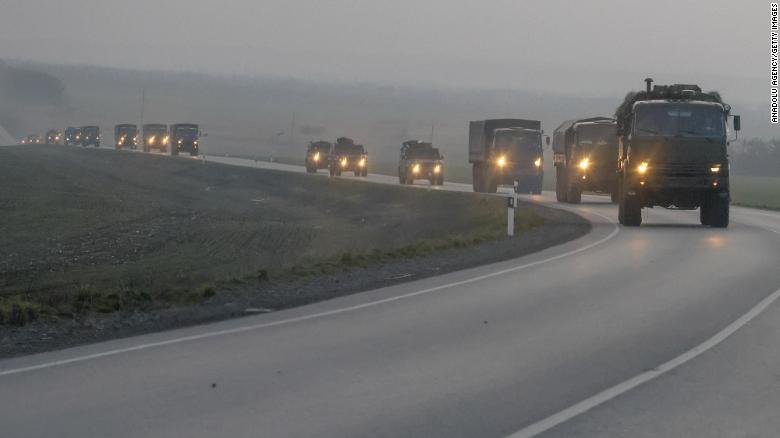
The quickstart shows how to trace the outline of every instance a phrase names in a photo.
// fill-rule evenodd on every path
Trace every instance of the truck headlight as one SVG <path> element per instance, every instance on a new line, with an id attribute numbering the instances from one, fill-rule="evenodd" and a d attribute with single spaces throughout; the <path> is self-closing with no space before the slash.
<path id="1" fill-rule="evenodd" d="M 721 169 L 721 165 L 719 164 L 714 164 L 710 169 L 712 173 L 719 173 Z"/>
<path id="2" fill-rule="evenodd" d="M 578 166 L 581 170 L 587 170 L 590 165 L 590 163 L 589 158 L 583 158 L 583 159 L 579 161 Z"/>
<path id="3" fill-rule="evenodd" d="M 316 152 L 313 157 L 313 160 L 316 162 L 318 162 L 320 158 L 320 153 L 318 152 Z"/>
<path id="4" fill-rule="evenodd" d="M 345 157 L 341 159 L 341 165 L 342 167 L 346 167 L 348 164 L 348 159 Z"/>
<path id="5" fill-rule="evenodd" d="M 365 167 L 366 163 L 366 159 L 365 158 L 361 158 L 358 164 L 360 168 Z"/>
<path id="6" fill-rule="evenodd" d="M 637 172 L 640 174 L 645 174 L 647 171 L 649 167 L 649 163 L 645 161 L 642 161 L 637 167 Z"/>
<path id="7" fill-rule="evenodd" d="M 179 145 L 183 144 L 182 143 L 182 139 L 179 139 L 178 142 Z"/>
<path id="8" fill-rule="evenodd" d="M 440 164 L 436 164 L 433 170 L 435 174 L 439 174 L 441 171 L 441 166 Z"/>
<path id="9" fill-rule="evenodd" d="M 534 162 L 535 167 L 541 167 L 542 163 L 542 159 L 543 158 L 539 157 Z"/>
<path id="10" fill-rule="evenodd" d="M 412 170 L 414 174 L 419 173 L 420 169 L 420 165 L 418 164 L 414 164 Z"/>
<path id="11" fill-rule="evenodd" d="M 504 156 L 500 156 L 497 161 L 497 164 L 498 166 L 503 168 L 506 164 L 506 157 Z"/>
<path id="12" fill-rule="evenodd" d="M 167 135 L 165 138 L 164 136 L 162 143 L 164 144 L 168 144 L 169 140 L 169 138 Z"/>

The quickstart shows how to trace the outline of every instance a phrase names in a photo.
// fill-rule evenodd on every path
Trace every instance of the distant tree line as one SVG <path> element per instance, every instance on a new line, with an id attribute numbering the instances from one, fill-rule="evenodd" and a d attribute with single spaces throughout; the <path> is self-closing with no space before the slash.
<path id="1" fill-rule="evenodd" d="M 732 143 L 729 150 L 732 166 L 732 172 L 737 174 L 767 176 L 780 176 L 780 138 L 773 138 L 769 140 L 758 138 L 753 138 L 749 140 L 742 140 Z"/>
<path id="2" fill-rule="evenodd" d="M 0 99 L 9 102 L 22 104 L 59 105 L 65 103 L 65 88 L 61 80 L 47 73 L 9 65 L 0 59 Z"/>

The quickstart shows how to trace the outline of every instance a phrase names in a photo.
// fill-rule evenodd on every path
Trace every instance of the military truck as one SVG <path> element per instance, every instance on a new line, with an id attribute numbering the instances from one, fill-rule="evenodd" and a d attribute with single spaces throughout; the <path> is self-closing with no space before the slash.
<path id="1" fill-rule="evenodd" d="M 187 152 L 192 156 L 197 156 L 199 153 L 199 140 L 200 132 L 197 124 L 180 123 L 182 124 L 172 124 L 169 129 L 169 140 L 171 144 L 171 155 L 179 155 L 180 152 Z"/>
<path id="2" fill-rule="evenodd" d="M 168 149 L 169 143 L 168 127 L 164 124 L 153 123 L 149 124 L 144 124 L 142 127 L 142 147 L 144 152 L 149 152 L 153 148 L 159 149 L 161 153 L 166 153 Z"/>
<path id="3" fill-rule="evenodd" d="M 124 148 L 136 149 L 138 142 L 138 132 L 137 125 L 133 124 L 119 124 L 114 127 L 115 147 L 118 151 Z"/>
<path id="4" fill-rule="evenodd" d="M 331 176 L 341 176 L 342 172 L 347 171 L 351 171 L 356 176 L 366 177 L 368 173 L 368 156 L 363 145 L 355 143 L 352 139 L 345 137 L 339 137 L 332 149 L 328 159 L 329 165 L 329 172 Z"/>
<path id="5" fill-rule="evenodd" d="M 81 137 L 80 144 L 85 147 L 91 145 L 95 147 L 100 147 L 100 128 L 97 126 L 82 126 L 81 129 Z"/>
<path id="6" fill-rule="evenodd" d="M 81 129 L 76 127 L 67 127 L 64 132 L 64 139 L 63 141 L 66 146 L 73 145 L 79 145 L 81 141 Z"/>
<path id="7" fill-rule="evenodd" d="M 612 202 L 617 202 L 618 197 L 617 182 L 618 155 L 617 148 L 616 120 L 606 117 L 594 117 L 583 119 L 565 121 L 553 133 L 553 143 L 554 163 L 556 170 L 556 197 L 559 202 L 580 203 L 583 190 L 610 194 Z"/>
<path id="8" fill-rule="evenodd" d="M 310 142 L 307 148 L 305 160 L 305 165 L 307 173 L 315 173 L 320 169 L 329 169 L 329 163 L 328 159 L 333 146 L 330 142 L 324 141 L 316 141 L 314 142 Z"/>
<path id="9" fill-rule="evenodd" d="M 400 151 L 398 170 L 399 184 L 413 184 L 415 180 L 422 179 L 428 180 L 431 185 L 442 185 L 444 180 L 443 158 L 438 149 L 433 147 L 432 143 L 414 140 L 403 142 Z"/>
<path id="10" fill-rule="evenodd" d="M 469 133 L 469 161 L 473 166 L 472 178 L 474 192 L 496 193 L 499 185 L 513 185 L 518 193 L 524 192 L 541 193 L 543 179 L 542 130 L 540 121 L 519 119 L 492 119 L 494 120 L 474 121 L 470 122 Z M 550 137 L 546 137 L 547 145 Z"/>
<path id="11" fill-rule="evenodd" d="M 62 137 L 61 133 L 56 129 L 51 129 L 46 132 L 45 139 L 46 144 L 52 145 L 56 144 L 60 144 Z"/>
<path id="12" fill-rule="evenodd" d="M 670 209 L 693 210 L 700 207 L 700 222 L 704 225 L 721 228 L 728 227 L 730 203 L 728 144 L 735 139 L 729 139 L 728 121 L 731 109 L 717 92 L 703 92 L 699 86 L 692 84 L 652 85 L 653 79 L 647 78 L 645 91 L 629 93 L 616 111 L 617 131 L 619 138 L 619 223 L 629 226 L 641 226 L 643 208 L 657 206 Z M 733 119 L 733 131 L 740 131 L 741 118 L 735 115 Z"/>

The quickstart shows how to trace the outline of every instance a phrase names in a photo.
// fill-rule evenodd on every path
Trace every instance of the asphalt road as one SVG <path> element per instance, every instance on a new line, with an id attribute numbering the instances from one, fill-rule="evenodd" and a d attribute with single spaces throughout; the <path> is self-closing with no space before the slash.
<path id="1" fill-rule="evenodd" d="M 0 436 L 18 437 L 149 436 L 163 437 L 366 436 L 527 436 L 540 431 L 556 436 L 722 436 L 714 418 L 749 423 L 759 437 L 778 429 L 776 415 L 765 415 L 768 406 L 780 406 L 777 337 L 771 336 L 772 325 L 759 322 L 780 311 L 771 302 L 763 314 L 753 308 L 780 289 L 780 214 L 739 208 L 732 209 L 732 225 L 725 231 L 698 226 L 698 213 L 651 210 L 641 229 L 616 226 L 616 209 L 602 197 L 585 196 L 583 205 L 571 207 L 594 223 L 593 231 L 581 239 L 525 257 L 280 312 L 14 359 L 0 361 Z M 747 324 L 721 343 L 705 344 L 737 320 Z M 567 410 L 607 390 L 614 391 L 576 416 Z M 235 164 L 299 171 L 297 167 L 237 160 Z M 625 385 L 634 377 L 656 372 L 659 377 L 635 387 Z M 691 359 L 665 374 L 666 364 L 682 356 Z M 555 206 L 550 194 L 526 198 Z M 395 177 L 369 176 L 370 181 L 397 183 Z M 446 183 L 442 190 L 471 190 L 463 185 Z M 740 413 L 727 416 L 718 409 L 738 408 Z M 758 365 L 744 354 L 765 355 Z M 760 398 L 748 387 L 762 385 Z M 730 388 L 733 400 L 718 399 Z M 685 390 L 692 378 L 701 384 Z M 773 376 L 768 390 L 765 376 Z M 780 325 L 770 318 L 778 334 Z"/>

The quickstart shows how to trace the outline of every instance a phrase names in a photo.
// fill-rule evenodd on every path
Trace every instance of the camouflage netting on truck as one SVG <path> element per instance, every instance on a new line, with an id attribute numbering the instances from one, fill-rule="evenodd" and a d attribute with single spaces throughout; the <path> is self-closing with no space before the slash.
<path id="1" fill-rule="evenodd" d="M 713 102 L 723 104 L 722 98 L 717 91 L 703 92 L 699 86 L 694 84 L 674 84 L 672 85 L 654 85 L 652 91 L 647 91 L 629 92 L 615 112 L 615 116 L 618 126 L 618 135 L 624 135 L 628 134 L 627 130 L 630 125 L 630 120 L 634 103 L 647 100 L 664 100 L 697 101 Z M 726 106 L 727 113 L 730 108 Z"/>

